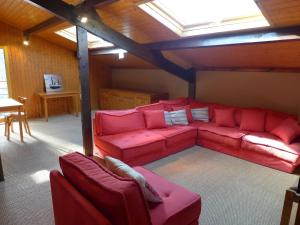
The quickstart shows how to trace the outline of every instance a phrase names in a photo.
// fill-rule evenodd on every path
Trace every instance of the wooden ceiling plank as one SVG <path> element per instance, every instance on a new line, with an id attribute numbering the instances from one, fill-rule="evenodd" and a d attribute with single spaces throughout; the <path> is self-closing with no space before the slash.
<path id="1" fill-rule="evenodd" d="M 46 30 L 63 22 L 65 21 L 60 18 L 56 17 L 53 17 L 49 19 L 26 30 L 24 32 L 25 35 L 29 35 L 40 32 Z"/>
<path id="2" fill-rule="evenodd" d="M 60 0 L 42 1 L 44 0 L 25 0 L 28 2 L 55 14 L 59 17 L 66 20 L 75 25 L 81 27 L 85 29 L 89 32 L 121 48 L 126 50 L 134 55 L 143 59 L 158 67 L 171 73 L 187 81 L 191 81 L 193 75 L 190 71 L 183 68 L 175 64 L 168 60 L 159 52 L 150 50 L 146 47 L 130 39 L 118 32 L 112 29 L 101 21 L 95 9 L 90 9 L 88 12 L 88 23 L 82 23 L 79 18 L 80 14 L 80 9 L 66 3 Z"/>

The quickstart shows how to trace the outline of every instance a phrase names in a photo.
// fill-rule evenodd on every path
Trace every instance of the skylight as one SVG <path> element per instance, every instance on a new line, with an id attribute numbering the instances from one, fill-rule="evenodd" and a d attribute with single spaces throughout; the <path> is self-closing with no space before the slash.
<path id="1" fill-rule="evenodd" d="M 94 48 L 109 47 L 114 46 L 113 44 L 106 41 L 92 34 L 88 33 L 88 48 Z M 77 42 L 76 33 L 76 27 L 74 26 L 55 32 L 57 34 L 74 42 Z"/>
<path id="2" fill-rule="evenodd" d="M 182 37 L 212 33 L 246 29 L 258 27 L 270 26 L 268 22 L 264 17 L 254 0 L 154 0 L 139 5 L 139 7 L 173 31 Z"/>

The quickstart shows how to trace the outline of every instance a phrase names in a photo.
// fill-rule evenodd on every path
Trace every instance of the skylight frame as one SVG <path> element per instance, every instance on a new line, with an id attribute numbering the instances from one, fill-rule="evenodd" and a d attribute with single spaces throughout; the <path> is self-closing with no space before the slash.
<path id="1" fill-rule="evenodd" d="M 252 16 L 225 18 L 219 23 L 215 22 L 195 23 L 196 24 L 182 25 L 174 16 L 169 13 L 167 8 L 163 8 L 160 4 L 154 3 L 162 0 L 154 1 L 147 1 L 137 6 L 150 15 L 181 37 L 185 37 L 199 35 L 232 31 L 249 29 L 253 28 L 266 27 L 270 25 L 258 7 L 259 12 Z"/>
<path id="2" fill-rule="evenodd" d="M 115 46 L 113 44 L 102 39 L 92 34 L 88 33 L 88 47 L 89 49 L 98 48 L 104 48 L 111 47 Z M 76 31 L 76 27 L 74 26 L 72 26 L 67 28 L 54 32 L 58 35 L 74 42 L 77 43 Z M 94 40 L 91 40 L 92 39 Z"/>

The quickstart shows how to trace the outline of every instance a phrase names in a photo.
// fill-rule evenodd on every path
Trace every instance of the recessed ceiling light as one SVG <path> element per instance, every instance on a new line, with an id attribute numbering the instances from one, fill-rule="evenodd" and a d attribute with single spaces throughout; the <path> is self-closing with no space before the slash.
<path id="1" fill-rule="evenodd" d="M 87 23 L 88 19 L 86 16 L 84 16 L 80 18 L 80 21 L 83 23 Z"/>
<path id="2" fill-rule="evenodd" d="M 29 45 L 29 41 L 27 40 L 23 40 L 23 45 L 28 46 Z"/>

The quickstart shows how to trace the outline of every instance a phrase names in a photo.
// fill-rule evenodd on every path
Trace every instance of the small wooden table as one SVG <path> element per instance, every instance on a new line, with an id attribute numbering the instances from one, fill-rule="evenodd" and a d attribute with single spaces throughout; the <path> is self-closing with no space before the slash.
<path id="1" fill-rule="evenodd" d="M 43 105 L 44 111 L 44 116 L 46 121 L 48 121 L 48 109 L 47 100 L 49 99 L 66 98 L 72 97 L 75 105 L 76 115 L 77 116 L 78 116 L 79 110 L 79 102 L 80 100 L 79 95 L 80 97 L 79 92 L 74 92 L 68 91 L 70 92 L 55 92 L 47 93 L 43 92 L 41 93 L 37 93 L 37 94 L 40 98 Z"/>
<path id="2" fill-rule="evenodd" d="M 20 137 L 21 142 L 23 142 L 23 132 L 22 125 L 21 112 L 23 104 L 11 98 L 6 98 L 8 99 L 0 99 L 0 112 L 11 112 L 13 111 L 18 112 L 19 121 Z M 7 136 L 8 141 L 9 140 L 9 136 Z"/>

